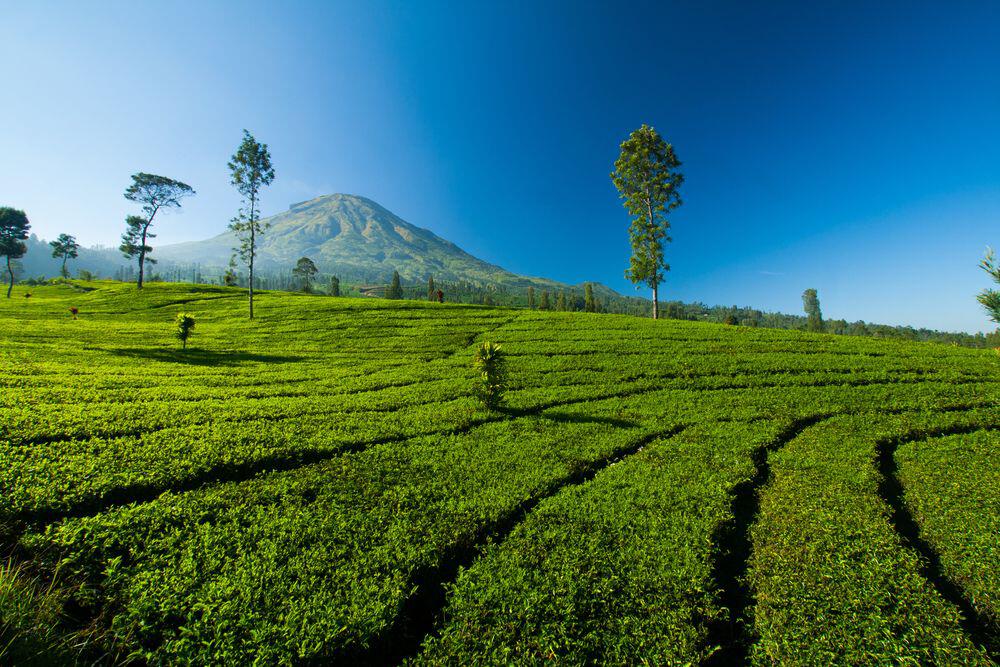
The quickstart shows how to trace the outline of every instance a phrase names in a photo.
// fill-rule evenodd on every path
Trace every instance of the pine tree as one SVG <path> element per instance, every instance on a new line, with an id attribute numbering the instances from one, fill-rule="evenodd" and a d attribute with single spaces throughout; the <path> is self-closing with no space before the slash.
<path id="1" fill-rule="evenodd" d="M 556 311 L 567 311 L 567 305 L 566 298 L 564 290 L 560 290 L 556 302 Z"/>
<path id="2" fill-rule="evenodd" d="M 331 276 L 329 286 L 329 295 L 335 297 L 341 296 L 340 289 L 340 279 L 336 276 Z"/>
<path id="3" fill-rule="evenodd" d="M 990 319 L 994 322 L 1000 324 L 1000 292 L 990 289 L 986 289 L 978 295 L 977 299 L 987 312 Z M 986 254 L 979 266 L 990 275 L 994 282 L 1000 284 L 1000 266 L 997 265 L 994 252 L 992 248 L 987 248 Z"/>
<path id="4" fill-rule="evenodd" d="M 527 304 L 529 309 L 534 309 L 535 305 L 535 291 L 533 286 L 529 286 L 527 289 Z"/>
<path id="5" fill-rule="evenodd" d="M 593 313 L 597 311 L 596 303 L 594 298 L 593 287 L 591 283 L 587 283 L 585 286 L 585 311 Z"/>
<path id="6" fill-rule="evenodd" d="M 542 293 L 540 302 L 539 309 L 546 311 L 550 309 L 550 295 L 547 290 L 543 290 Z"/>
<path id="7" fill-rule="evenodd" d="M 391 283 L 386 292 L 386 298 L 389 299 L 398 300 L 403 298 L 400 276 L 397 271 L 394 271 Z"/>
<path id="8" fill-rule="evenodd" d="M 428 301 L 436 301 L 436 293 L 437 291 L 435 287 L 433 276 L 429 276 L 428 281 L 427 295 Z"/>

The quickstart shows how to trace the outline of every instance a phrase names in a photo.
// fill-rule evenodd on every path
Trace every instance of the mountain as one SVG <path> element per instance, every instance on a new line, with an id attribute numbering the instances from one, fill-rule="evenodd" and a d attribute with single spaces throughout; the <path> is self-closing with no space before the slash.
<path id="1" fill-rule="evenodd" d="M 542 278 L 520 276 L 477 258 L 428 230 L 409 223 L 370 199 L 354 195 L 332 194 L 295 204 L 286 211 L 266 219 L 270 226 L 260 240 L 258 260 L 261 271 L 289 271 L 300 257 L 310 257 L 322 273 L 337 274 L 344 280 L 366 282 L 386 282 L 396 270 L 405 282 L 418 283 L 432 276 L 437 280 L 462 281 L 482 286 L 491 285 L 519 288 L 559 289 L 573 286 Z M 163 263 L 198 264 L 207 269 L 226 266 L 237 242 L 231 231 L 209 239 L 157 247 L 152 255 Z M 621 296 L 609 288 L 595 284 L 595 294 L 606 296 Z"/>

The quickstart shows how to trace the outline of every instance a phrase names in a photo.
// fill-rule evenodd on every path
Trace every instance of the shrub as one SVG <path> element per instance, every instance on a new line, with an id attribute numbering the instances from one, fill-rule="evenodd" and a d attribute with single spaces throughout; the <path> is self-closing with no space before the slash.
<path id="1" fill-rule="evenodd" d="M 195 325 L 195 319 L 191 314 L 185 313 L 178 313 L 175 321 L 177 328 L 176 334 L 178 339 L 182 341 L 184 350 L 186 348 L 186 344 Z"/>
<path id="2" fill-rule="evenodd" d="M 492 343 L 487 341 L 482 343 L 475 352 L 473 364 L 480 374 L 480 383 L 477 393 L 487 408 L 496 409 L 502 404 L 506 387 L 506 367 L 505 356 L 499 344 Z"/>

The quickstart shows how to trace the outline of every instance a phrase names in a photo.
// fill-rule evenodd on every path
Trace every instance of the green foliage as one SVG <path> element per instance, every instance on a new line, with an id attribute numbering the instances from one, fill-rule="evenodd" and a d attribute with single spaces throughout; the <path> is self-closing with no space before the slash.
<path id="1" fill-rule="evenodd" d="M 1000 324 L 1000 291 L 990 289 L 986 289 L 977 296 L 978 300 L 987 312 L 991 320 L 996 323 Z M 1000 266 L 996 262 L 995 254 L 992 248 L 987 248 L 984 259 L 980 262 L 980 267 L 990 275 L 994 282 L 1000 284 Z"/>
<path id="2" fill-rule="evenodd" d="M 478 374 L 478 395 L 487 409 L 495 410 L 502 405 L 506 391 L 507 376 L 506 363 L 506 357 L 500 345 L 487 341 L 481 344 L 476 350 L 473 359 L 473 366 Z"/>
<path id="3" fill-rule="evenodd" d="M 653 290 L 653 319 L 658 318 L 658 288 L 670 266 L 665 262 L 663 245 L 671 240 L 669 236 L 669 214 L 683 203 L 678 192 L 684 178 L 679 169 L 681 163 L 674 154 L 673 146 L 665 141 L 654 128 L 644 124 L 621 144 L 621 152 L 611 177 L 632 220 L 629 230 L 632 253 L 626 277 L 636 285 L 645 284 Z"/>
<path id="4" fill-rule="evenodd" d="M 824 325 L 817 292 L 815 289 L 810 288 L 805 290 L 802 296 L 804 310 L 807 315 L 807 331 L 820 333 L 824 331 Z"/>
<path id="5" fill-rule="evenodd" d="M 27 248 L 24 240 L 28 238 L 28 232 L 30 224 L 26 215 L 23 211 L 7 207 L 0 207 L 0 255 L 5 258 L 9 279 L 7 298 L 10 298 L 14 282 L 14 270 L 11 261 L 22 257 L 25 253 Z"/>
<path id="6" fill-rule="evenodd" d="M 294 276 L 301 281 L 303 291 L 307 292 L 311 291 L 312 282 L 319 272 L 312 260 L 307 257 L 301 257 L 297 262 L 292 272 Z"/>
<path id="7" fill-rule="evenodd" d="M 530 309 L 534 309 L 536 304 L 535 303 L 535 290 L 533 286 L 529 286 L 527 289 L 527 307 Z"/>
<path id="8" fill-rule="evenodd" d="M 331 276 L 328 290 L 329 296 L 337 297 L 341 296 L 341 292 L 340 281 L 337 276 Z"/>
<path id="9" fill-rule="evenodd" d="M 52 258 L 61 258 L 61 264 L 60 275 L 64 278 L 69 278 L 69 272 L 66 267 L 67 259 L 78 258 L 78 251 L 80 247 L 74 236 L 63 233 L 58 236 L 56 240 L 50 242 L 49 244 L 52 248 Z"/>
<path id="10" fill-rule="evenodd" d="M 437 290 L 434 281 L 433 276 L 429 276 L 428 278 L 427 297 L 428 301 L 432 301 L 432 302 L 437 300 Z"/>
<path id="11" fill-rule="evenodd" d="M 273 182 L 275 175 L 267 145 L 260 143 L 244 128 L 242 142 L 228 164 L 231 175 L 231 183 L 242 196 L 241 206 L 238 213 L 231 221 L 229 228 L 236 238 L 238 245 L 232 249 L 248 267 L 249 318 L 254 319 L 254 273 L 258 242 L 258 237 L 270 226 L 260 218 L 259 205 L 260 190 Z"/>
<path id="12" fill-rule="evenodd" d="M 385 298 L 393 300 L 398 300 L 403 298 L 403 294 L 401 284 L 399 273 L 394 270 L 391 283 L 385 293 Z"/>
<path id="13" fill-rule="evenodd" d="M 585 304 L 583 309 L 587 312 L 597 312 L 597 306 L 594 298 L 593 287 L 589 282 L 585 286 L 585 293 L 584 298 Z"/>
<path id="14" fill-rule="evenodd" d="M 550 310 L 551 307 L 550 302 L 550 296 L 548 290 L 543 290 L 542 293 L 540 302 L 539 309 L 545 311 Z"/>
<path id="15" fill-rule="evenodd" d="M 195 326 L 195 317 L 189 313 L 178 313 L 175 319 L 176 331 L 176 336 L 182 343 L 185 350 L 186 345 Z"/>
<path id="16" fill-rule="evenodd" d="M 377 664 L 404 626 L 426 631 L 408 609 L 439 620 L 421 648 L 402 652 L 416 664 L 643 664 L 708 662 L 730 619 L 718 565 L 732 547 L 719 536 L 738 525 L 753 536 L 749 574 L 756 602 L 741 622 L 758 641 L 751 654 L 759 664 L 983 664 L 983 652 L 965 633 L 954 609 L 940 599 L 892 525 L 880 488 L 879 442 L 903 440 L 897 454 L 908 507 L 940 554 L 944 570 L 985 615 L 995 597 L 992 509 L 1000 497 L 993 479 L 1000 360 L 991 351 L 674 320 L 658 323 L 626 316 L 591 317 L 465 305 L 355 298 L 309 299 L 271 291 L 257 295 L 269 317 L 248 327 L 242 292 L 222 286 L 151 284 L 140 293 L 118 282 L 66 283 L 33 287 L 31 300 L 0 300 L 0 533 L 31 575 L 64 583 L 50 623 L 25 623 L 23 636 L 44 645 L 45 633 L 93 627 L 100 652 L 148 664 Z M 503 340 L 503 354 L 518 371 L 506 378 L 503 411 L 483 407 L 481 371 L 467 363 L 483 339 Z M 162 316 L 179 305 L 199 322 L 199 348 L 177 355 Z M 45 604 L 18 585 L 9 598 L 29 614 Z M 759 490 L 760 512 L 748 518 L 733 499 Z M 422 595 L 445 589 L 444 614 Z M 821 420 L 786 438 L 789 424 Z M 65 317 L 70 306 L 87 313 L 76 323 Z M 261 350 L 261 341 L 278 339 L 281 349 Z M 75 625 L 62 621 L 63 599 Z M 762 455 L 771 474 L 760 480 Z"/>

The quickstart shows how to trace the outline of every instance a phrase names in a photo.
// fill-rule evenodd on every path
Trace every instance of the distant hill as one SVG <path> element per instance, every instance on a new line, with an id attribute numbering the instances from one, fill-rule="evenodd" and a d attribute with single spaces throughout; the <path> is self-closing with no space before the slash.
<path id="1" fill-rule="evenodd" d="M 564 288 L 583 289 L 543 278 L 521 276 L 475 257 L 430 231 L 409 223 L 372 200 L 355 195 L 331 194 L 292 205 L 289 209 L 265 220 L 271 225 L 260 241 L 259 258 L 261 270 L 290 270 L 301 256 L 309 257 L 323 273 L 335 274 L 346 280 L 361 282 L 384 282 L 390 279 L 393 271 L 398 271 L 404 282 L 419 283 L 432 276 L 437 280 L 465 282 L 481 286 L 495 285 L 514 289 L 532 286 L 555 291 Z M 157 247 L 153 255 L 163 263 L 198 264 L 205 268 L 224 267 L 228 262 L 237 241 L 229 231 L 209 239 Z M 605 297 L 621 297 L 618 293 L 605 286 L 595 284 L 595 294 Z"/>

